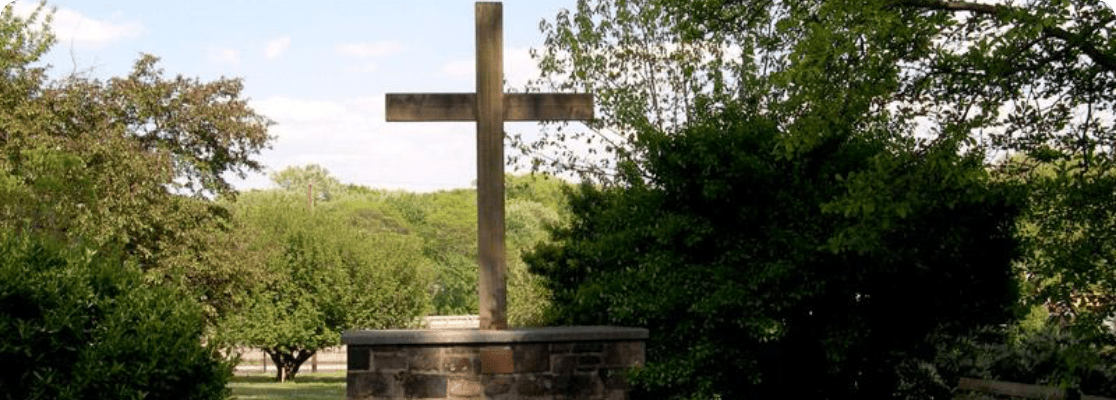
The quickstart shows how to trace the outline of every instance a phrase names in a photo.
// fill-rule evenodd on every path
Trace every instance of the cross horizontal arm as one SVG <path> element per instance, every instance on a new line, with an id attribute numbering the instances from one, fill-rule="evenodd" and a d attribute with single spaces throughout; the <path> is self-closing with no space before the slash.
<path id="1" fill-rule="evenodd" d="M 388 93 L 386 97 L 386 118 L 388 122 L 441 121 L 476 121 L 476 95 L 471 93 Z M 504 99 L 503 121 L 545 121 L 568 120 L 589 120 L 593 118 L 593 99 L 591 94 L 537 93 L 508 93 L 503 95 Z"/>

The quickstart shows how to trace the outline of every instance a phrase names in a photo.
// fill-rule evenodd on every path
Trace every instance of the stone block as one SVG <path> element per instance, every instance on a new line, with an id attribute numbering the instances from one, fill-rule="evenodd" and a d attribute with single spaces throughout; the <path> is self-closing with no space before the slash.
<path id="1" fill-rule="evenodd" d="M 500 376 L 486 375 L 482 377 L 482 384 L 484 387 L 484 392 L 487 397 L 494 397 L 509 393 L 515 381 L 514 377 L 509 376 Z"/>
<path id="2" fill-rule="evenodd" d="M 550 370 L 549 360 L 550 358 L 549 349 L 546 344 L 528 344 L 526 345 L 520 345 L 512 346 L 514 361 L 514 372 L 519 373 L 531 373 L 546 372 Z"/>
<path id="3" fill-rule="evenodd" d="M 479 354 L 474 355 L 466 354 L 458 354 L 450 353 L 447 348 L 447 354 L 443 356 L 442 371 L 455 374 L 477 374 L 480 370 L 480 358 Z"/>
<path id="4" fill-rule="evenodd" d="M 402 349 L 400 346 L 390 345 L 377 345 L 372 349 L 376 353 L 398 353 L 402 351 Z"/>
<path id="5" fill-rule="evenodd" d="M 527 398 L 549 396 L 553 394 L 554 380 L 552 377 L 545 375 L 520 375 L 516 381 L 515 386 L 515 391 L 518 396 Z"/>
<path id="6" fill-rule="evenodd" d="M 575 372 L 577 368 L 577 361 L 579 357 L 578 355 L 562 355 L 552 356 L 553 360 L 553 366 L 551 371 L 555 374 L 571 374 Z"/>
<path id="7" fill-rule="evenodd" d="M 577 359 L 577 369 L 580 371 L 589 371 L 597 369 L 601 364 L 601 357 L 594 355 L 580 355 Z"/>
<path id="8" fill-rule="evenodd" d="M 604 349 L 603 356 L 604 365 L 611 368 L 618 367 L 629 367 L 643 365 L 645 358 L 645 347 L 644 342 L 636 341 L 618 342 L 611 343 Z"/>
<path id="9" fill-rule="evenodd" d="M 407 369 L 407 357 L 396 353 L 374 353 L 372 360 L 372 369 L 378 372 L 395 371 Z"/>
<path id="10" fill-rule="evenodd" d="M 447 384 L 447 392 L 449 396 L 456 398 L 476 398 L 481 396 L 484 391 L 484 386 L 475 378 L 449 378 Z"/>
<path id="11" fill-rule="evenodd" d="M 598 353 L 602 351 L 604 347 L 604 343 L 598 342 L 579 342 L 574 344 L 572 352 L 577 353 Z"/>
<path id="12" fill-rule="evenodd" d="M 348 400 L 361 400 L 372 399 L 372 389 L 368 380 L 368 376 L 373 374 L 352 372 L 348 372 L 346 376 L 346 396 Z"/>
<path id="13" fill-rule="evenodd" d="M 493 331 L 466 330 L 454 331 L 398 330 L 348 332 L 342 336 L 349 349 L 349 373 L 347 377 L 347 397 L 354 400 L 409 399 L 469 400 L 554 400 L 558 399 L 627 400 L 631 386 L 626 377 L 627 368 L 644 363 L 644 346 L 641 341 L 647 338 L 646 330 L 631 328 L 594 327 L 556 327 Z"/>
<path id="14" fill-rule="evenodd" d="M 485 374 L 500 374 L 513 373 L 515 369 L 514 364 L 513 350 L 506 348 L 485 348 L 480 350 L 481 372 Z"/>
<path id="15" fill-rule="evenodd" d="M 445 354 L 458 355 L 475 355 L 479 354 L 480 348 L 476 346 L 464 345 L 457 345 L 445 348 Z"/>
<path id="16" fill-rule="evenodd" d="M 388 397 L 393 396 L 392 378 L 391 376 L 379 373 L 348 372 L 346 382 L 347 399 L 352 400 L 359 400 Z"/>
<path id="17" fill-rule="evenodd" d="M 565 399 L 579 399 L 584 398 L 599 397 L 601 392 L 599 381 L 594 375 L 582 374 L 574 374 L 572 375 L 562 375 L 554 377 L 553 387 L 556 398 Z"/>
<path id="18" fill-rule="evenodd" d="M 574 346 L 573 343 L 550 343 L 550 350 L 552 354 L 568 353 L 572 351 Z"/>
<path id="19" fill-rule="evenodd" d="M 434 347 L 415 347 L 407 349 L 408 371 L 438 371 L 441 366 L 442 357 L 442 349 Z"/>
<path id="20" fill-rule="evenodd" d="M 369 347 L 361 346 L 349 346 L 347 349 L 347 371 L 365 371 L 370 370 L 371 360 L 371 352 Z"/>
<path id="21" fill-rule="evenodd" d="M 431 399 L 441 399 L 446 397 L 448 382 L 447 377 L 438 375 L 413 374 L 408 372 L 401 372 L 396 377 L 402 387 L 404 396 L 410 399 L 422 398 Z"/>

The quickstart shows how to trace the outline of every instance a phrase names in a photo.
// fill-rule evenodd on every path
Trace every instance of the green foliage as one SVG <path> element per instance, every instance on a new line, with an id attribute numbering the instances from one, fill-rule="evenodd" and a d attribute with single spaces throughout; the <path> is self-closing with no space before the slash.
<path id="1" fill-rule="evenodd" d="M 541 244 L 527 259 L 532 271 L 544 276 L 554 296 L 554 322 L 577 324 L 618 324 L 650 328 L 647 366 L 636 374 L 643 395 L 652 398 L 820 398 L 885 397 L 895 385 L 894 363 L 910 355 L 927 354 L 924 337 L 932 331 L 963 332 L 983 324 L 1009 322 L 1014 301 L 1011 261 L 1016 252 L 1012 232 L 1018 197 L 1010 186 L 992 183 L 977 156 L 958 156 L 955 142 L 920 150 L 897 148 L 875 136 L 849 134 L 838 126 L 830 127 L 815 146 L 787 155 L 778 148 L 785 138 L 771 121 L 730 111 L 669 136 L 649 130 L 640 134 L 647 158 L 642 172 L 626 175 L 623 187 L 599 188 L 585 184 L 571 196 L 572 223 L 553 231 L 554 244 Z"/>
<path id="2" fill-rule="evenodd" d="M 523 260 L 523 254 L 537 244 L 548 241 L 547 228 L 559 226 L 560 217 L 557 211 L 540 203 L 523 199 L 508 200 L 506 207 L 506 241 L 508 246 L 507 265 L 507 315 L 510 326 L 535 326 L 544 324 L 544 313 L 550 302 L 550 294 L 541 278 L 531 273 Z"/>
<path id="3" fill-rule="evenodd" d="M 398 212 L 413 234 L 423 240 L 422 255 L 433 263 L 435 278 L 430 290 L 432 297 L 432 312 L 437 315 L 452 315 L 475 314 L 478 308 L 478 299 L 476 294 L 477 276 L 476 253 L 476 194 L 474 190 L 452 190 L 425 194 L 407 193 L 394 193 L 383 198 L 384 202 Z"/>
<path id="4" fill-rule="evenodd" d="M 0 356 L 4 361 L 0 366 L 0 399 L 143 399 L 221 399 L 227 396 L 225 385 L 233 370 L 212 345 L 202 345 L 202 336 L 205 320 L 201 307 L 193 300 L 181 297 L 174 288 L 143 285 L 137 269 L 121 260 L 119 254 L 95 251 L 84 247 L 71 247 L 41 238 L 5 234 L 0 245 Z"/>
<path id="5" fill-rule="evenodd" d="M 227 220 L 227 211 L 205 198 L 234 194 L 224 175 L 261 169 L 252 157 L 267 145 L 269 120 L 255 113 L 241 96 L 243 85 L 238 79 L 227 79 L 205 82 L 180 76 L 168 77 L 157 66 L 155 56 L 142 55 L 129 75 L 102 81 L 76 75 L 57 81 L 46 80 L 46 68 L 35 64 L 54 41 L 48 32 L 51 13 L 41 6 L 29 20 L 19 19 L 8 6 L 0 15 L 0 64 L 5 78 L 0 85 L 0 230 L 30 231 L 76 245 L 99 249 L 123 249 L 125 257 L 146 273 L 144 283 L 173 283 L 203 302 L 210 322 L 239 305 L 238 295 L 261 271 L 261 264 L 251 256 L 240 258 L 238 245 L 247 233 Z"/>
<path id="6" fill-rule="evenodd" d="M 344 188 L 336 178 L 332 177 L 327 169 L 316 164 L 310 164 L 302 167 L 294 166 L 270 174 L 271 181 L 285 190 L 305 193 L 309 195 L 312 190 L 312 199 L 320 201 L 327 201 L 337 196 Z"/>
<path id="7" fill-rule="evenodd" d="M 505 174 L 505 186 L 506 200 L 509 204 L 514 201 L 525 201 L 537 203 L 549 210 L 553 210 L 563 220 L 569 216 L 566 207 L 565 191 L 571 186 L 568 182 L 545 174 L 536 173 L 532 174 L 520 175 Z M 557 221 L 546 218 L 548 223 L 559 223 Z"/>
<path id="8" fill-rule="evenodd" d="M 540 276 L 531 273 L 523 258 L 524 254 L 539 243 L 549 242 L 548 229 L 566 224 L 571 216 L 565 204 L 565 192 L 569 187 L 569 183 L 540 173 L 520 176 L 510 175 L 505 176 L 506 199 L 506 239 L 508 251 L 507 262 L 507 285 L 508 321 L 511 326 L 538 326 L 546 324 L 545 313 L 551 302 L 551 295 Z"/>
<path id="9" fill-rule="evenodd" d="M 1024 258 L 1017 267 L 1028 280 L 1024 297 L 1027 305 L 1048 304 L 1064 312 L 1076 330 L 1102 331 L 1101 320 L 1116 313 L 1110 248 L 1116 229 L 1109 214 L 1114 200 L 1112 143 L 1116 136 L 1116 122 L 1110 116 L 1116 105 L 1116 13 L 1101 0 L 1040 0 L 1021 2 L 995 2 L 932 0 L 808 0 L 764 1 L 712 0 L 579 0 L 576 7 L 539 24 L 546 38 L 545 48 L 535 53 L 544 77 L 537 85 L 594 93 L 602 110 L 588 127 L 555 125 L 534 142 L 517 136 L 519 149 L 542 169 L 579 173 L 604 184 L 621 183 L 624 169 L 644 174 L 647 161 L 638 136 L 648 128 L 668 133 L 733 104 L 774 121 L 785 134 L 776 146 L 790 156 L 817 147 L 833 127 L 883 137 L 893 146 L 931 149 L 943 142 L 958 142 L 957 151 L 982 153 L 1000 179 L 1016 179 L 1031 186 L 1031 206 L 1025 224 Z M 599 159 L 580 150 L 586 141 L 612 156 Z"/>
<path id="10" fill-rule="evenodd" d="M 1116 82 L 1116 62 L 1110 34 L 1116 23 L 1112 9 L 1099 0 L 1045 0 L 997 5 L 945 0 L 791 0 L 787 1 L 687 0 L 579 0 L 575 7 L 539 24 L 546 37 L 545 48 L 535 54 L 543 74 L 540 85 L 594 93 L 602 110 L 588 131 L 569 127 L 551 130 L 534 143 L 520 142 L 524 154 L 537 156 L 537 163 L 570 172 L 585 172 L 606 182 L 616 178 L 615 161 L 642 160 L 637 142 L 643 128 L 669 132 L 728 104 L 739 104 L 755 114 L 770 117 L 808 149 L 817 124 L 843 123 L 864 131 L 886 131 L 927 142 L 963 138 L 988 151 L 1029 152 L 1045 147 L 1060 156 L 1086 156 L 1094 167 L 1111 164 L 1104 145 L 1116 132 L 1112 121 L 1099 113 L 1116 104 L 1111 92 Z M 594 142 L 615 157 L 595 164 L 568 144 Z M 792 150 L 800 144 L 785 143 Z"/>
<path id="11" fill-rule="evenodd" d="M 1026 304 L 1047 306 L 1054 315 L 1082 335 L 1114 334 L 1111 328 L 1103 324 L 1104 320 L 1116 314 L 1116 277 L 1111 260 L 1116 259 L 1116 214 L 1116 175 L 1111 171 L 1084 168 L 1076 161 L 1038 162 L 1030 157 L 1018 157 L 1004 163 L 1003 169 L 1028 169 L 1014 178 L 1027 183 L 1031 192 L 1029 208 L 1021 223 L 1021 237 L 1029 250 L 1020 261 L 1019 270 L 1025 277 Z"/>
<path id="12" fill-rule="evenodd" d="M 618 182 L 618 166 L 631 158 L 640 159 L 640 148 L 633 146 L 642 130 L 669 130 L 687 121 L 698 105 L 708 99 L 731 97 L 736 89 L 731 83 L 741 74 L 732 71 L 741 67 L 733 61 L 733 49 L 718 40 L 683 41 L 674 28 L 680 15 L 664 7 L 663 1 L 579 1 L 573 10 L 562 10 L 551 20 L 541 21 L 540 28 L 546 36 L 544 48 L 533 53 L 543 74 L 535 89 L 592 93 L 598 110 L 594 120 L 583 126 L 552 125 L 536 141 L 520 135 L 512 135 L 512 143 L 521 153 L 515 157 L 527 157 L 536 169 L 564 173 L 575 173 L 581 177 L 606 182 Z M 717 32 L 711 35 L 724 40 L 724 34 Z"/>
<path id="13" fill-rule="evenodd" d="M 366 215 L 374 214 L 399 232 L 406 232 L 423 240 L 422 255 L 434 265 L 435 277 L 430 290 L 433 305 L 432 313 L 438 315 L 475 314 L 478 310 L 476 248 L 476 194 L 474 190 L 452 190 L 429 193 L 375 192 L 358 195 L 353 190 L 353 198 L 360 198 L 365 210 L 375 206 L 376 211 L 359 211 Z M 568 218 L 563 191 L 569 185 L 558 179 L 541 175 L 505 176 L 508 315 L 512 326 L 530 326 L 542 323 L 542 314 L 550 299 L 549 294 L 537 276 L 529 272 L 520 255 L 537 242 L 547 240 L 546 227 L 563 224 Z"/>
<path id="14" fill-rule="evenodd" d="M 1093 338 L 1086 337 L 1074 332 L 1061 329 L 1055 325 L 1046 325 L 1034 330 L 1022 330 L 1015 328 L 986 328 L 967 335 L 951 336 L 933 335 L 929 338 L 937 348 L 935 356 L 919 362 L 925 374 L 939 377 L 910 386 L 910 393 L 948 393 L 960 376 L 1041 385 L 1073 390 L 1093 395 L 1110 397 L 1116 394 L 1116 355 L 1111 348 L 1102 345 Z M 931 396 L 909 396 L 906 398 L 936 398 Z"/>
<path id="15" fill-rule="evenodd" d="M 283 191 L 245 193 L 235 205 L 235 217 L 260 235 L 251 242 L 252 247 L 266 255 L 267 280 L 250 293 L 243 310 L 228 320 L 219 334 L 223 342 L 262 348 L 278 366 L 278 380 L 294 378 L 303 362 L 307 360 L 319 349 L 340 344 L 340 331 L 348 329 L 377 329 L 406 327 L 426 311 L 430 301 L 426 292 L 429 266 L 421 255 L 421 242 L 415 237 L 369 229 L 345 211 L 352 207 L 334 209 L 347 200 L 335 200 L 310 210 L 300 195 Z"/>

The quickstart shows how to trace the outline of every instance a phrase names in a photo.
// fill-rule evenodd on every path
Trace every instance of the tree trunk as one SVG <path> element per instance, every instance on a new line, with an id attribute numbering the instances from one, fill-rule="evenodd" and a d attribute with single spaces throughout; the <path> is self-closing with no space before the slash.
<path id="1" fill-rule="evenodd" d="M 262 350 L 273 360 L 276 367 L 276 382 L 284 382 L 289 379 L 293 380 L 297 374 L 302 364 L 316 354 L 316 350 L 299 350 L 292 352 L 283 352 L 276 350 L 266 348 Z"/>

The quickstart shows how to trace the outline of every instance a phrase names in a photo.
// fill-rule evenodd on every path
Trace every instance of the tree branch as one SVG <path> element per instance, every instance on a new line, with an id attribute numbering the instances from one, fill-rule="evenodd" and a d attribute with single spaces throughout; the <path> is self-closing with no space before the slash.
<path id="1" fill-rule="evenodd" d="M 1116 71 L 1116 55 L 1102 51 L 1091 41 L 1086 38 L 1057 27 L 1048 27 L 1043 29 L 1043 34 L 1050 37 L 1058 38 L 1065 42 L 1068 46 L 1075 47 L 1081 51 L 1086 55 L 1095 63 L 1108 71 Z"/>
<path id="2" fill-rule="evenodd" d="M 981 14 L 994 15 L 1009 7 L 1009 6 L 993 4 L 985 4 L 972 2 L 960 1 L 930 0 L 896 0 L 895 2 L 898 6 L 917 8 L 955 12 L 968 11 Z"/>
<path id="3" fill-rule="evenodd" d="M 1074 33 L 1059 27 L 1043 27 L 1042 32 L 1043 36 L 1060 39 L 1069 47 L 1078 49 L 1092 60 L 1097 65 L 1110 72 L 1116 72 L 1116 55 L 1102 50 L 1086 35 Z M 932 0 L 895 0 L 895 4 L 901 7 L 919 8 L 923 9 L 954 12 L 971 12 L 984 15 L 1001 16 L 1011 11 L 1017 11 L 1016 7 L 1000 4 L 986 4 L 964 1 Z M 1105 26 L 1113 22 L 1113 18 L 1109 17 L 1099 21 L 1092 28 Z"/>

